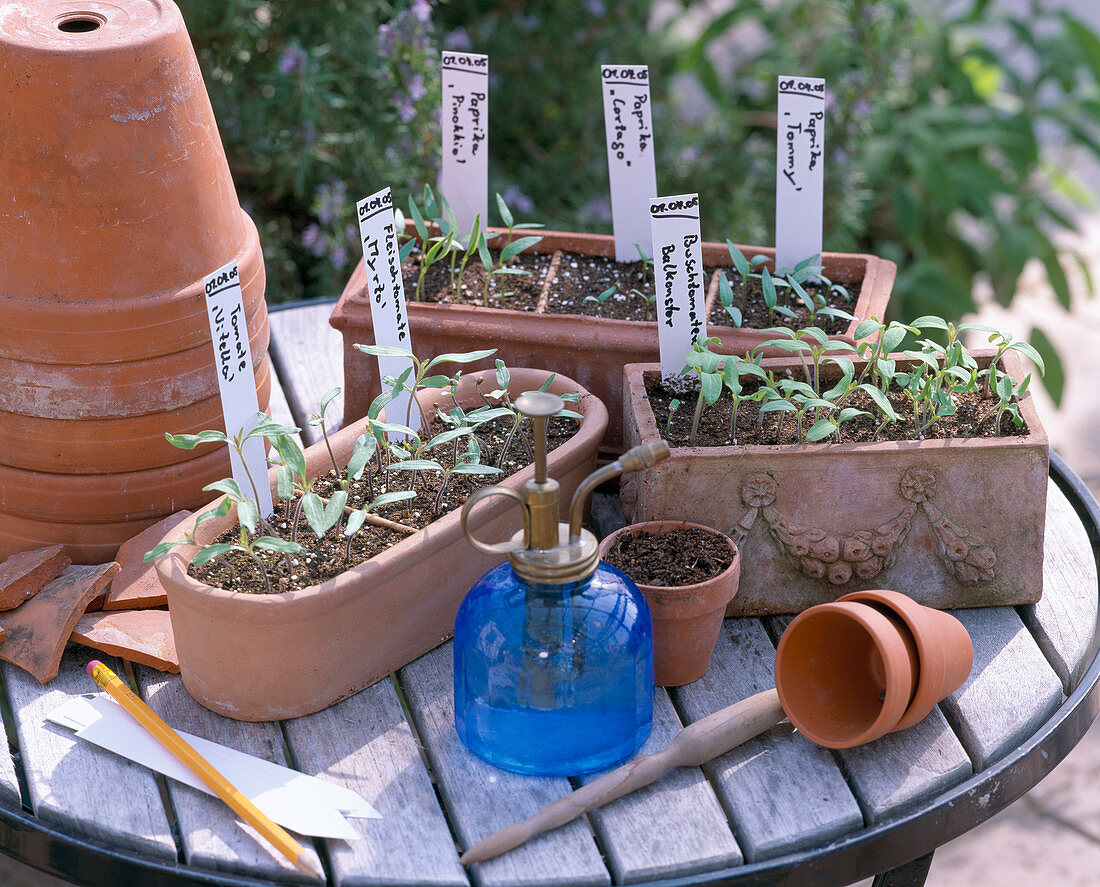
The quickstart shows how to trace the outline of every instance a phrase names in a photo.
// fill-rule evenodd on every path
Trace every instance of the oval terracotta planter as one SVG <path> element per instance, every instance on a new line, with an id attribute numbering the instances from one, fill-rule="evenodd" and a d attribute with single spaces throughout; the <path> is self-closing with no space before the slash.
<path id="1" fill-rule="evenodd" d="M 198 582 L 185 572 L 194 547 L 179 546 L 157 562 L 157 571 L 166 590 L 183 680 L 192 697 L 208 708 L 235 719 L 258 721 L 294 717 L 317 711 L 366 687 L 446 640 L 452 634 L 456 612 L 471 584 L 502 559 L 473 552 L 464 537 L 457 509 L 377 556 L 319 585 L 286 594 L 256 595 L 230 592 Z M 563 520 L 574 488 L 594 469 L 596 450 L 606 428 L 607 414 L 602 402 L 559 373 L 549 389 L 556 393 L 579 392 L 582 396 L 575 408 L 585 417 L 576 435 L 549 454 L 549 472 L 560 483 Z M 502 496 L 480 505 L 470 526 L 479 538 L 490 540 L 510 538 L 519 515 Z M 233 525 L 235 514 L 202 523 L 195 532 L 194 519 L 183 522 L 166 538 L 181 539 L 190 531 L 205 545 Z M 330 440 L 338 462 L 345 462 L 366 424 L 361 421 L 338 431 Z M 512 394 L 540 387 L 547 373 L 518 367 L 510 372 Z M 458 394 L 460 403 L 480 403 L 474 390 L 477 379 L 494 380 L 491 372 L 463 375 Z M 307 449 L 308 472 L 326 472 L 330 458 L 323 442 Z M 534 474 L 532 465 L 502 483 L 516 490 Z M 422 403 L 430 407 L 439 392 L 421 392 Z"/>
<path id="2" fill-rule="evenodd" d="M 793 724 L 811 741 L 829 748 L 848 748 L 868 742 L 895 730 L 914 697 L 919 671 L 917 645 L 902 622 L 860 602 L 837 602 L 815 606 L 798 615 L 785 630 L 778 647 L 775 664 L 775 683 L 781 704 Z"/>
<path id="3" fill-rule="evenodd" d="M 694 523 L 679 521 L 652 521 L 627 526 L 614 531 L 600 543 L 600 557 L 604 557 L 618 539 L 626 535 L 661 534 L 681 529 L 699 529 L 720 537 L 727 542 L 733 553 L 732 564 L 719 575 L 703 582 L 677 587 L 654 586 L 636 583 L 649 604 L 653 621 L 654 647 L 654 684 L 661 686 L 678 686 L 698 680 L 707 670 L 719 633 L 727 604 L 737 593 L 740 575 L 740 553 L 731 538 L 713 529 Z"/>
<path id="4" fill-rule="evenodd" d="M 0 78 L 6 84 L 0 174 L 8 199 L 0 203 L 4 248 L 0 253 L 0 440 L 18 440 L 10 453 L 0 448 L 0 481 L 4 488 L 0 519 L 0 550 L 31 540 L 35 546 L 63 540 L 72 558 L 111 559 L 110 540 L 123 541 L 154 520 L 202 498 L 201 488 L 216 471 L 194 454 L 165 454 L 163 434 L 209 428 L 210 402 L 218 393 L 202 278 L 233 260 L 239 265 L 254 366 L 266 377 L 267 324 L 263 259 L 255 226 L 240 208 L 196 58 L 179 11 L 170 0 L 28 0 L 0 8 Z"/>

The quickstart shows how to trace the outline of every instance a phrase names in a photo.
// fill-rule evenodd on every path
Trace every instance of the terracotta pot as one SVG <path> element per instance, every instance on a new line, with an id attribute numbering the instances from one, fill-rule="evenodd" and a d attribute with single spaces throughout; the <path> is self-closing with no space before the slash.
<path id="1" fill-rule="evenodd" d="M 888 615 L 893 615 L 902 620 L 914 638 L 920 663 L 918 683 L 909 707 L 899 721 L 895 729 L 905 729 L 923 720 L 936 704 L 961 686 L 970 674 L 973 662 L 973 646 L 967 630 L 959 620 L 947 613 L 917 604 L 912 598 L 894 591 L 874 589 L 844 595 L 839 601 L 853 601 L 877 607 Z"/>
<path id="2" fill-rule="evenodd" d="M 726 606 L 737 593 L 740 571 L 740 557 L 736 545 L 724 534 L 699 524 L 681 521 L 651 521 L 622 527 L 609 535 L 600 543 L 600 554 L 602 558 L 623 535 L 654 535 L 673 532 L 682 529 L 698 529 L 719 536 L 728 543 L 733 554 L 732 564 L 719 575 L 703 582 L 675 587 L 654 586 L 636 583 L 649 605 L 653 621 L 654 655 L 654 684 L 661 686 L 679 686 L 698 680 L 706 673 L 720 630 Z"/>
<path id="3" fill-rule="evenodd" d="M 1018 404 L 1029 433 L 1005 438 L 963 438 L 916 441 L 671 448 L 671 457 L 643 474 L 624 476 L 620 489 L 625 515 L 631 521 L 675 518 L 684 514 L 729 533 L 740 549 L 743 567 L 739 593 L 727 609 L 727 616 L 793 613 L 851 591 L 890 585 L 926 605 L 942 608 L 1027 604 L 1036 602 L 1042 593 L 1049 442 L 1029 394 Z M 626 442 L 632 446 L 662 438 L 646 395 L 643 374 L 660 372 L 657 363 L 624 368 Z M 1002 367 L 1017 380 L 1024 376 L 1019 362 L 1011 351 L 1002 359 Z M 768 360 L 768 369 L 802 372 L 796 361 Z M 896 354 L 899 371 L 909 362 Z M 990 357 L 976 355 L 983 367 Z"/>
<path id="4" fill-rule="evenodd" d="M 70 557 L 110 559 L 112 539 L 123 541 L 149 523 L 199 499 L 211 464 L 165 445 L 164 431 L 191 432 L 221 425 L 210 406 L 218 392 L 201 280 L 232 259 L 239 265 L 254 364 L 265 388 L 259 406 L 266 410 L 269 377 L 263 259 L 255 227 L 240 208 L 196 59 L 178 9 L 168 0 L 28 0 L 0 9 L 0 78 L 7 84 L 0 125 L 6 135 L 0 158 L 0 177 L 10 198 L 0 208 L 5 249 L 0 254 L 0 379 L 0 440 L 16 443 L 0 450 L 6 492 L 39 484 L 36 493 L 0 506 L 0 551 L 31 535 L 36 545 L 65 540 Z M 171 480 L 139 492 L 127 487 L 147 470 L 171 464 Z M 117 479 L 92 482 L 87 477 L 104 472 L 118 473 Z M 64 517 L 68 502 L 79 501 L 88 507 Z M 84 476 L 66 485 L 65 474 Z M 46 492 L 61 489 L 56 502 Z M 122 503 L 141 500 L 133 510 Z"/>
<path id="5" fill-rule="evenodd" d="M 502 559 L 472 552 L 462 531 L 457 509 L 372 559 L 320 585 L 285 594 L 257 595 L 230 592 L 195 581 L 185 570 L 196 548 L 183 545 L 159 560 L 155 566 L 166 589 L 183 679 L 190 694 L 205 707 L 235 719 L 257 721 L 295 717 L 317 711 L 366 687 L 446 640 L 452 634 L 456 612 L 470 585 Z M 585 418 L 575 436 L 549 454 L 549 473 L 560 483 L 563 519 L 575 487 L 594 469 L 596 450 L 607 424 L 605 406 L 574 382 L 559 374 L 549 389 L 556 393 L 579 392 L 582 396 L 576 408 Z M 470 527 L 483 540 L 509 538 L 520 516 L 502 496 L 480 505 Z M 180 539 L 190 531 L 204 545 L 235 524 L 234 512 L 227 517 L 202 523 L 196 532 L 193 518 L 177 526 L 167 538 Z M 361 421 L 338 431 L 330 440 L 338 462 L 345 463 L 366 422 Z M 543 370 L 512 369 L 510 389 L 514 394 L 538 388 L 548 375 Z M 330 460 L 323 442 L 306 450 L 309 474 L 324 473 Z M 480 403 L 473 386 L 478 378 L 493 379 L 491 374 L 464 375 L 457 395 L 461 404 Z M 534 474 L 532 465 L 502 483 L 516 490 Z M 429 410 L 439 393 L 425 391 L 419 397 Z M 274 493 L 275 472 L 269 476 Z"/>
<path id="6" fill-rule="evenodd" d="M 871 590 L 848 595 L 834 603 L 815 606 L 798 615 L 784 632 L 777 650 L 775 666 L 776 688 L 783 708 L 797 729 L 817 744 L 832 748 L 849 748 L 915 725 L 930 713 L 934 706 L 961 686 L 968 677 L 973 657 L 972 643 L 963 625 L 951 615 L 923 606 L 893 591 Z"/>
<path id="7" fill-rule="evenodd" d="M 606 403 L 611 417 L 603 448 L 607 454 L 619 455 L 626 447 L 621 422 L 622 388 L 621 369 L 626 363 L 659 361 L 657 323 L 594 317 L 408 301 L 408 317 L 414 350 L 421 356 L 467 350 L 473 340 L 483 347 L 496 347 L 498 357 L 510 366 L 551 366 L 575 379 Z M 376 364 L 354 349 L 354 343 L 374 343 L 364 266 L 359 261 L 329 321 L 344 336 L 345 423 L 363 416 L 380 387 Z M 871 255 L 824 253 L 825 273 L 833 279 L 861 279 L 863 283 L 847 338 L 859 320 L 884 316 L 896 273 L 895 264 Z M 550 231 L 513 232 L 517 236 L 534 233 L 544 238 L 532 251 L 556 254 L 543 282 L 542 309 L 555 276 L 561 251 L 614 258 L 614 242 L 611 236 Z M 707 333 L 719 337 L 727 353 L 744 353 L 770 337 L 761 331 L 710 325 Z M 724 243 L 702 243 L 702 259 L 709 266 L 731 266 L 728 249 Z M 747 255 L 761 254 L 774 258 L 774 248 L 741 247 Z M 717 299 L 717 276 L 708 285 L 708 312 Z M 482 366 L 492 366 L 492 358 Z"/>

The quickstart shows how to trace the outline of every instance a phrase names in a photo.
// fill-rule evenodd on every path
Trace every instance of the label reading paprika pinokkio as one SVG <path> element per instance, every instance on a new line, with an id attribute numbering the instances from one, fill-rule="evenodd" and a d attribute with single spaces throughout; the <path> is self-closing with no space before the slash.
<path id="1" fill-rule="evenodd" d="M 204 292 L 215 357 L 215 364 L 226 432 L 232 440 L 240 431 L 246 434 L 258 425 L 259 408 L 238 266 L 233 261 L 204 278 Z M 262 438 L 253 438 L 245 443 L 243 449 L 245 461 L 241 460 L 233 446 L 229 446 L 232 476 L 248 499 L 253 497 L 253 487 L 247 474 L 254 478 L 260 513 L 266 517 L 273 513 L 273 505 L 267 477 L 268 467 Z"/>
<path id="2" fill-rule="evenodd" d="M 391 190 L 387 187 L 357 203 L 357 214 L 363 250 L 367 293 L 369 298 L 375 343 L 413 351 L 409 330 Z M 408 359 L 392 356 L 378 356 L 379 378 L 397 377 L 412 364 Z M 389 421 L 403 424 L 409 408 L 410 394 L 405 390 L 386 406 L 386 415 Z M 405 436 L 391 431 L 389 439 L 399 441 Z"/>
<path id="3" fill-rule="evenodd" d="M 688 353 L 696 339 L 706 335 L 705 298 L 706 281 L 702 263 L 698 193 L 674 196 L 650 198 L 648 209 L 651 220 L 661 371 L 664 378 L 676 377 L 684 367 Z"/>
<path id="4" fill-rule="evenodd" d="M 776 268 L 792 270 L 800 261 L 822 253 L 823 174 L 825 127 L 825 80 L 820 78 L 779 76 L 778 82 L 777 186 L 776 193 Z"/>
<path id="5" fill-rule="evenodd" d="M 475 216 L 480 216 L 483 229 L 487 222 L 488 200 L 488 56 L 478 54 L 444 51 L 441 58 L 442 99 L 441 103 L 442 159 L 440 189 L 452 206 L 463 238 L 470 232 Z"/>
<path id="6" fill-rule="evenodd" d="M 650 84 L 647 66 L 604 65 L 601 69 L 611 204 L 616 260 L 620 262 L 637 261 L 639 245 L 648 257 L 653 255 L 652 239 L 648 213 L 648 195 L 657 193 L 650 100 Z"/>

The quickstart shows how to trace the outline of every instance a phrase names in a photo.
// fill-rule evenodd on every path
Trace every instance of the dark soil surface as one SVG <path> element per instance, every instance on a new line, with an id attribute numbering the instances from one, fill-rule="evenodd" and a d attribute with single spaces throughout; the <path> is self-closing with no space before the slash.
<path id="1" fill-rule="evenodd" d="M 492 475 L 454 475 L 440 497 L 441 475 L 434 471 L 415 471 L 393 471 L 387 481 L 374 459 L 360 481 L 353 481 L 349 491 L 348 506 L 359 509 L 383 492 L 407 490 L 413 482 L 417 498 L 382 507 L 371 513 L 418 530 L 464 504 L 467 497 L 478 487 L 499 482 L 530 464 L 530 425 L 524 422 L 524 435 L 517 434 L 501 465 L 503 473 Z M 366 524 L 352 539 L 351 546 L 342 534 L 344 524 L 342 520 L 319 540 L 302 515 L 294 539 L 307 549 L 306 553 L 286 556 L 264 551 L 255 551 L 266 567 L 273 593 L 296 590 L 318 584 L 376 555 L 405 538 L 407 533 Z M 202 582 L 232 591 L 265 594 L 266 587 L 259 567 L 243 552 L 231 552 L 197 568 L 189 566 L 188 573 Z M 511 425 L 504 418 L 479 428 L 483 464 L 496 465 Z M 260 533 L 290 539 L 298 499 L 278 502 L 271 526 Z M 576 420 L 560 418 L 549 420 L 548 446 L 551 450 L 570 438 L 577 428 Z M 313 487 L 324 500 L 340 487 L 332 470 Z M 452 468 L 455 457 L 455 447 L 445 445 L 424 456 Z M 239 528 L 218 538 L 218 542 L 238 543 Z M 445 430 L 442 424 L 432 428 L 432 435 Z M 458 452 L 464 452 L 466 445 L 460 438 Z"/>
<path id="2" fill-rule="evenodd" d="M 801 299 L 791 291 L 779 286 L 777 304 L 787 307 L 795 313 L 794 319 L 775 313 L 770 316 L 764 299 L 760 281 L 754 277 L 749 279 L 742 306 L 741 277 L 734 268 L 724 268 L 724 272 L 730 282 L 734 296 L 733 305 L 742 310 L 742 327 L 760 329 L 776 326 L 785 326 L 794 329 L 815 325 L 831 335 L 842 333 L 848 328 L 850 320 L 823 315 L 813 318 Z M 826 295 L 826 301 L 829 307 L 853 313 L 861 289 L 862 281 L 837 281 L 847 290 L 848 298 L 838 291 Z M 708 324 L 719 326 L 734 326 L 721 301 L 716 299 L 714 306 L 708 317 Z M 803 286 L 810 295 L 822 293 L 823 287 L 808 283 Z"/>
<path id="3" fill-rule="evenodd" d="M 694 528 L 680 528 L 667 533 L 653 534 L 649 533 L 623 534 L 613 544 L 604 559 L 624 572 L 640 585 L 663 587 L 677 587 L 695 584 L 716 577 L 729 568 L 733 560 L 733 554 L 727 542 L 717 534 Z"/>
<path id="4" fill-rule="evenodd" d="M 961 394 L 956 401 L 956 415 L 941 418 L 926 431 L 922 439 L 941 439 L 974 437 L 985 438 L 1027 435 L 1027 427 L 1016 427 L 1008 415 L 1002 416 L 1000 427 L 995 429 L 992 411 L 997 403 L 996 398 L 985 399 L 980 392 Z M 693 390 L 687 378 L 682 385 L 663 383 L 657 373 L 647 373 L 645 377 L 646 391 L 657 422 L 658 430 L 672 446 L 688 446 L 698 389 Z M 871 418 L 878 413 L 869 396 L 857 391 L 844 405 L 867 411 L 873 415 L 857 417 L 841 425 L 841 442 L 917 440 L 912 405 L 901 392 L 892 389 L 887 396 L 901 421 L 887 425 L 875 434 L 882 419 Z M 737 445 L 762 444 L 767 445 L 799 443 L 797 420 L 793 412 L 760 413 L 759 404 L 742 401 L 737 409 L 735 432 Z M 704 404 L 694 446 L 731 446 L 732 399 L 725 390 L 718 401 L 711 405 Z M 811 409 L 803 419 L 803 433 L 815 422 Z M 669 405 L 673 399 L 681 401 L 669 422 Z M 746 383 L 744 392 L 750 395 L 756 386 Z M 825 442 L 837 442 L 833 436 Z"/>
<path id="5" fill-rule="evenodd" d="M 522 253 L 508 267 L 528 273 L 521 274 L 492 274 L 488 289 L 488 307 L 510 309 L 535 312 L 542 291 L 544 279 L 552 261 L 552 254 Z M 457 265 L 453 288 L 449 260 L 433 264 L 426 273 L 423 288 L 423 302 L 486 305 L 485 268 L 478 258 L 472 256 L 459 278 Z M 403 267 L 404 288 L 407 302 L 415 301 L 420 270 L 420 255 L 414 251 Z M 499 257 L 494 254 L 494 262 Z"/>

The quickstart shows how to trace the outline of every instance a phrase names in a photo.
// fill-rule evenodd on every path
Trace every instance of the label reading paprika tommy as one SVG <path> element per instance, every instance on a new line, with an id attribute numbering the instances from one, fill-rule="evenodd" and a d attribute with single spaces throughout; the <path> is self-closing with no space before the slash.
<path id="1" fill-rule="evenodd" d="M 362 244 L 366 277 L 366 291 L 369 299 L 375 343 L 412 351 L 391 191 L 388 187 L 357 202 L 357 214 Z M 412 364 L 409 359 L 393 356 L 378 356 L 379 378 L 397 377 Z M 389 421 L 404 424 L 411 397 L 408 391 L 403 391 L 386 406 L 386 415 Z M 402 440 L 405 435 L 390 433 L 390 440 Z"/>
<path id="2" fill-rule="evenodd" d="M 650 199 L 648 209 L 651 220 L 661 371 L 664 378 L 680 375 L 693 344 L 699 337 L 707 335 L 705 311 L 705 274 L 702 266 L 698 193 Z"/>
<path id="3" fill-rule="evenodd" d="M 657 193 L 650 99 L 650 84 L 647 66 L 604 65 L 601 69 L 612 217 L 616 260 L 620 262 L 637 261 L 639 245 L 648 257 L 653 257 L 647 195 Z"/>
<path id="4" fill-rule="evenodd" d="M 793 269 L 800 261 L 822 253 L 823 174 L 825 127 L 825 80 L 820 78 L 780 76 L 778 81 L 777 187 L 776 194 L 776 269 Z"/>
<path id="5" fill-rule="evenodd" d="M 440 179 L 441 191 L 453 208 L 462 238 L 470 232 L 475 216 L 480 216 L 483 229 L 487 222 L 488 198 L 488 59 L 487 55 L 446 51 L 441 56 L 442 97 L 441 102 L 442 163 Z"/>
<path id="6" fill-rule="evenodd" d="M 259 408 L 238 266 L 233 261 L 204 278 L 205 301 L 215 357 L 215 364 L 226 433 L 232 439 L 239 433 L 246 434 L 258 425 Z M 229 447 L 232 475 L 242 492 L 249 498 L 253 498 L 253 487 L 247 476 L 254 478 L 260 513 L 265 517 L 272 515 L 273 507 L 267 476 L 268 467 L 262 438 L 254 438 L 244 444 L 244 463 L 234 447 Z"/>

